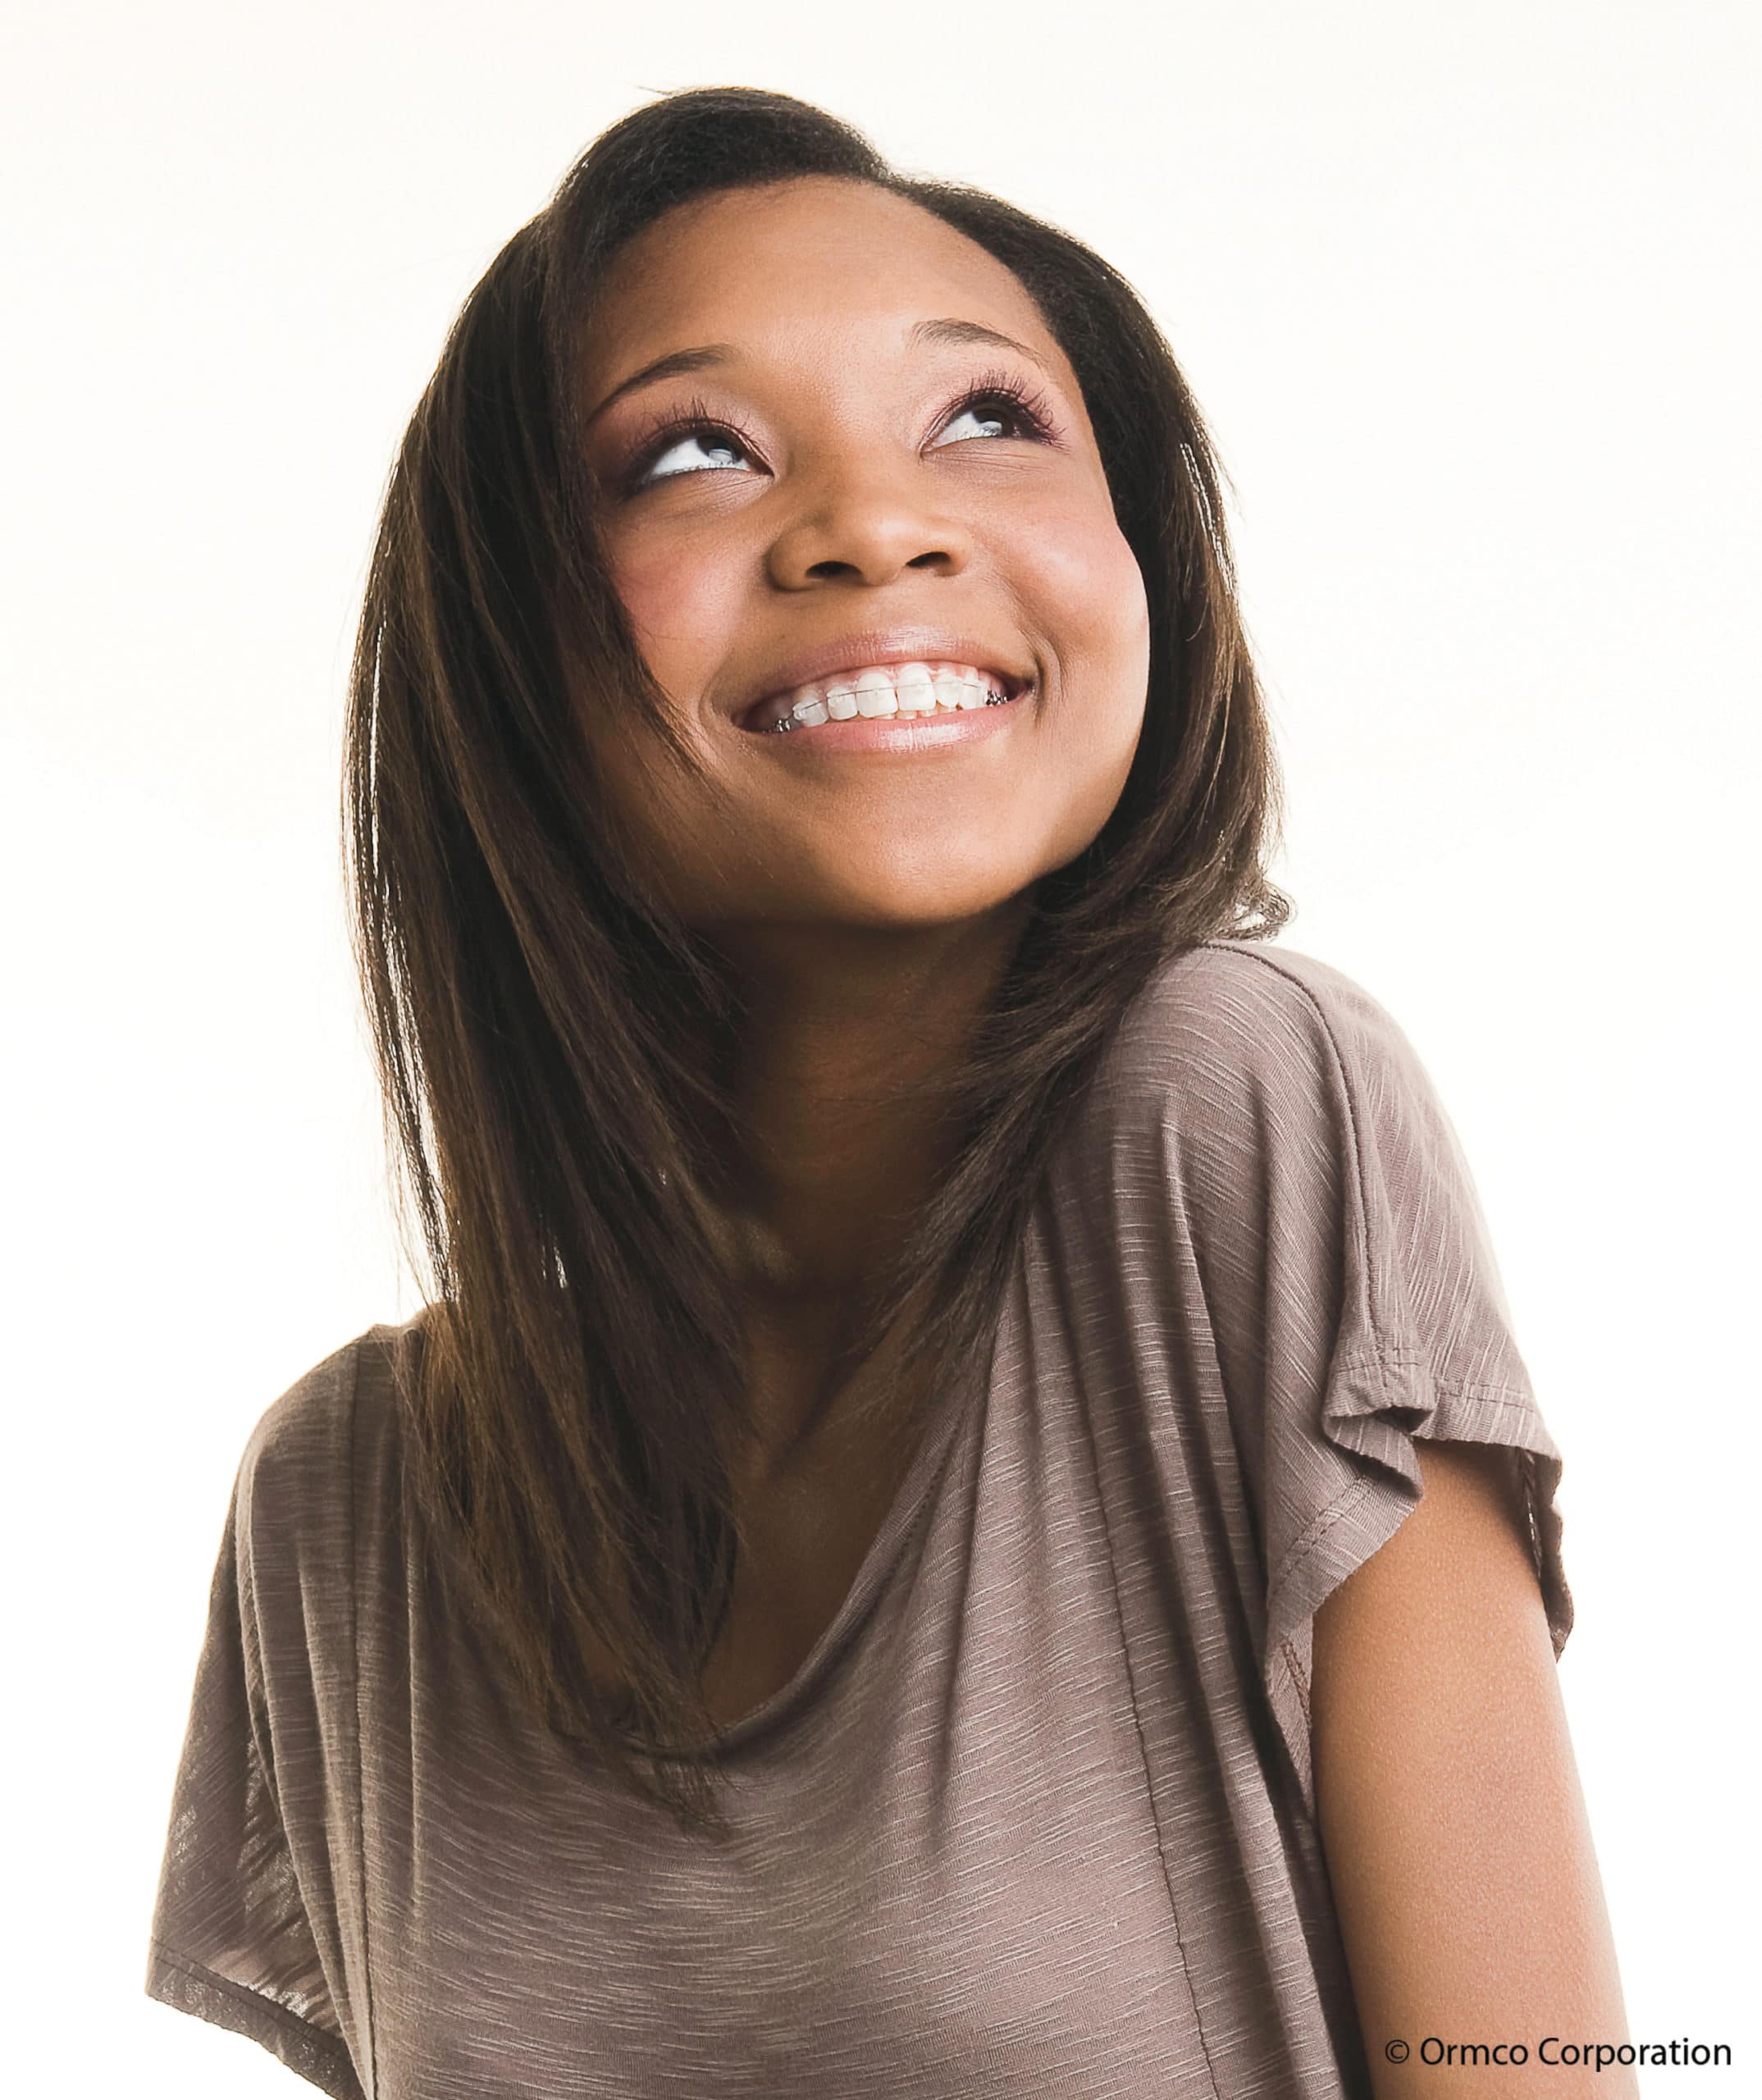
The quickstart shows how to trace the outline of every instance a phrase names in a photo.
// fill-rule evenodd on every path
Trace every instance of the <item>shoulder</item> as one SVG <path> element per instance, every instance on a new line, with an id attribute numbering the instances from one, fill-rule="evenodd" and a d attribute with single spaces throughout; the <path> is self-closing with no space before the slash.
<path id="1" fill-rule="evenodd" d="M 1102 1066 L 1100 1090 L 1112 1107 L 1155 1113 L 1195 1131 L 1217 1118 L 1237 1125 L 1246 1117 L 1264 1134 L 1286 1132 L 1305 1116 L 1335 1117 L 1378 1072 L 1412 1065 L 1412 1046 L 1385 1006 L 1348 973 L 1315 956 L 1280 946 L 1216 939 L 1186 950 L 1160 967 L 1125 1014 Z"/>
<path id="2" fill-rule="evenodd" d="M 262 1411 L 247 1436 L 237 1472 L 235 1515 L 241 1545 L 259 1570 L 271 1565 L 281 1573 L 334 1568 L 352 1541 L 364 1456 L 392 1427 L 395 1358 L 418 1333 L 421 1314 L 399 1326 L 377 1323 L 338 1347 L 303 1373 Z"/>

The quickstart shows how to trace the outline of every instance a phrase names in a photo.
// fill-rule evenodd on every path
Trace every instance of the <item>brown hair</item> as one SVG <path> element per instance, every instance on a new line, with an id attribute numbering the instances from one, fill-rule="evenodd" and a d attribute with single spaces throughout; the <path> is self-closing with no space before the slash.
<path id="1" fill-rule="evenodd" d="M 677 764 L 698 770 L 637 651 L 598 551 L 573 372 L 608 258 L 670 207 L 714 191 L 811 175 L 870 182 L 932 212 L 1008 266 L 1034 300 L 1080 381 L 1121 528 L 1142 569 L 1151 619 L 1148 711 L 1118 806 L 1085 852 L 1035 883 L 1030 915 L 969 1055 L 924 1093 L 953 1136 L 950 1164 L 879 1272 L 829 1372 L 823 1404 L 891 1336 L 904 1335 L 897 1389 L 943 1391 L 984 1364 L 1020 1233 L 1050 1152 L 1123 1011 L 1158 965 L 1203 938 L 1266 939 L 1293 910 L 1264 868 L 1281 818 L 1279 776 L 1240 617 L 1211 443 L 1168 346 L 1129 284 L 1078 240 L 975 188 L 897 175 L 851 126 L 808 103 L 754 89 L 710 88 L 664 95 L 609 127 L 493 261 L 459 314 L 399 448 L 376 536 L 351 675 L 343 783 L 351 929 L 380 1075 L 400 1229 L 419 1221 L 436 1287 L 401 1381 L 411 1478 L 428 1518 L 450 1538 L 535 1712 L 690 1829 L 722 1830 L 710 1770 L 667 1747 L 714 1731 L 697 1686 L 726 1617 L 740 1535 L 727 1457 L 750 1434 L 741 1303 L 716 1201 L 742 1141 L 728 1085 L 742 995 L 720 955 L 644 892 L 581 733 L 582 708 L 638 711 Z M 615 1687 L 590 1673 L 589 1646 L 616 1662 Z M 889 1427 L 913 1438 L 924 1409 L 914 1401 Z"/>

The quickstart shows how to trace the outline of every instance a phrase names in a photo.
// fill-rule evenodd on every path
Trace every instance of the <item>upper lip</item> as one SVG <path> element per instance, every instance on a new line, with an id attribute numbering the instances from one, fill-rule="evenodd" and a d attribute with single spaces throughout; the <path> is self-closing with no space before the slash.
<path id="1" fill-rule="evenodd" d="M 971 637 L 925 627 L 852 632 L 767 670 L 735 694 L 730 711 L 737 723 L 744 724 L 769 704 L 831 673 L 915 661 L 966 663 L 1002 678 L 1012 699 L 1031 682 L 1031 673 L 1018 670 L 988 644 Z"/>

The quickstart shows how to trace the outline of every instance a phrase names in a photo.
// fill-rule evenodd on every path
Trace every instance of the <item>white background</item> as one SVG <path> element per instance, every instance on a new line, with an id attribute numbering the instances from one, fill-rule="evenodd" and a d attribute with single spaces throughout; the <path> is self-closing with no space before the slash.
<path id="1" fill-rule="evenodd" d="M 1756 1155 L 1753 862 L 1739 835 L 1755 801 L 1758 555 L 1756 10 L 1737 4 L 1231 5 L 876 10 L 304 2 L 300 8 L 58 3 L 14 12 L 4 57 L 6 706 L 10 1505 L 16 1725 L 8 1879 L 32 1938 L 14 1963 L 11 2057 L 42 2049 L 31 2092 L 288 2095 L 294 2078 L 255 2045 L 150 2002 L 141 1991 L 150 1905 L 229 1483 L 254 1421 L 300 1372 L 372 1322 L 414 1310 L 385 1208 L 373 1088 L 344 941 L 336 810 L 344 669 L 384 474 L 451 317 L 494 253 L 600 128 L 660 89 L 733 81 L 822 101 L 909 169 L 973 180 L 1072 229 L 1131 277 L 1171 338 L 1230 472 L 1244 599 L 1290 778 L 1289 853 L 1275 870 L 1301 907 L 1284 939 L 1355 975 L 1407 1027 L 1451 1112 L 1477 1177 L 1522 1348 L 1568 1468 L 1561 1499 L 1579 1621 L 1561 1669 L 1637 2038 L 1730 2041 L 1735 2071 L 1646 2075 L 1648 2093 L 1754 2090 L 1752 1738 L 1740 1710 L 1754 1670 Z"/>

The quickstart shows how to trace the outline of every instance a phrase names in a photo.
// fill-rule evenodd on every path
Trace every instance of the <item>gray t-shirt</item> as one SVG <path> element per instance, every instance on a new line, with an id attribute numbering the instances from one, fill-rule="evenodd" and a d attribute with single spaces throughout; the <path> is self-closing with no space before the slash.
<path id="1" fill-rule="evenodd" d="M 245 1446 L 221 1545 L 152 1928 L 148 1993 L 257 2041 L 337 2100 L 559 2100 L 562 2094 L 885 2100 L 1323 2100 L 1371 2092 L 1314 1815 L 1307 1710 L 1312 1612 L 1416 1505 L 1415 1437 L 1511 1446 L 1556 1655 L 1573 1623 L 1554 1500 L 1561 1468 L 1517 1346 L 1467 1162 L 1413 1048 L 1387 1011 L 1339 970 L 1285 947 L 1212 941 L 1166 965 L 1133 1005 L 1068 1130 L 1022 1243 L 986 1379 L 940 1408 L 844 1604 L 794 1680 L 738 1725 L 725 1750 L 733 1847 L 697 1842 L 526 1717 L 487 1628 L 461 1605 L 400 1485 L 393 1353 L 420 1344 L 420 1321 L 374 1326 L 313 1368 L 263 1413 Z"/>

